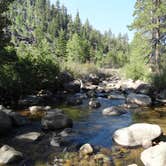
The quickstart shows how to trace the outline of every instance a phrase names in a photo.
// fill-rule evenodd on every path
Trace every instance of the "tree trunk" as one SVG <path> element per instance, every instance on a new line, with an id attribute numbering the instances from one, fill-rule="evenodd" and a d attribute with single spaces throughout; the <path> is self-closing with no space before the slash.
<path id="1" fill-rule="evenodd" d="M 159 75 L 160 71 L 160 66 L 159 68 L 160 64 L 160 25 L 159 27 L 160 23 L 160 19 L 157 15 L 155 19 L 156 20 L 156 22 L 155 20 L 157 27 L 156 25 L 155 32 L 155 43 L 154 47 L 155 61 L 156 71 Z M 156 10 L 159 8 L 160 4 L 160 0 L 156 0 Z"/>

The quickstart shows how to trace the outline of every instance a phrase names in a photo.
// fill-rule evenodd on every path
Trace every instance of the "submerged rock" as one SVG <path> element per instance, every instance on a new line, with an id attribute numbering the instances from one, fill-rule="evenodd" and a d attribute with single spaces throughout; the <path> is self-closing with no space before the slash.
<path id="1" fill-rule="evenodd" d="M 58 109 L 54 109 L 54 110 L 47 111 L 43 118 L 42 117 L 41 124 L 43 129 L 48 130 L 56 130 L 61 129 L 70 128 L 74 125 L 73 124 L 72 120 L 65 115 L 64 115 L 62 111 Z"/>
<path id="2" fill-rule="evenodd" d="M 105 108 L 102 112 L 103 115 L 111 115 L 109 116 L 120 115 L 127 113 L 126 112 L 122 107 L 114 106 L 110 106 L 112 107 Z"/>
<path id="3" fill-rule="evenodd" d="M 161 130 L 160 126 L 153 124 L 141 123 L 137 123 L 132 125 L 131 126 L 116 130 L 113 136 L 114 141 L 120 145 L 125 146 L 136 146 L 141 145 L 145 146 L 150 145 L 151 141 L 158 137 L 162 134 L 162 130 Z"/>
<path id="4" fill-rule="evenodd" d="M 145 150 L 141 153 L 141 159 L 145 166 L 166 166 L 166 142 L 160 142 L 162 143 L 158 143 L 160 144 L 153 147 L 151 147 Z"/>
<path id="5" fill-rule="evenodd" d="M 149 106 L 152 102 L 151 98 L 150 97 L 146 95 L 140 94 L 138 94 L 132 93 L 127 96 L 127 101 L 128 103 L 132 103 L 137 104 L 141 106 Z"/>
<path id="6" fill-rule="evenodd" d="M 7 164 L 15 161 L 22 158 L 23 156 L 23 154 L 22 153 L 17 151 L 13 148 L 7 145 L 5 145 L 1 147 L 0 150 L 0 164 Z"/>

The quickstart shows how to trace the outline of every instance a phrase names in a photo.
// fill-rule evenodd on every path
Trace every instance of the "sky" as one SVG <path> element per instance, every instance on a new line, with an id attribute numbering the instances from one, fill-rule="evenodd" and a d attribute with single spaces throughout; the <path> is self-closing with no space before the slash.
<path id="1" fill-rule="evenodd" d="M 105 31 L 109 29 L 116 35 L 121 32 L 122 33 L 128 33 L 130 41 L 132 40 L 133 36 L 133 32 L 132 32 L 127 29 L 127 25 L 131 24 L 133 19 L 132 15 L 134 10 L 134 5 L 136 0 L 59 0 L 61 5 L 62 4 L 67 7 L 68 11 L 68 13 L 72 14 L 72 16 L 76 16 L 77 11 L 79 11 L 80 17 L 83 23 L 84 23 L 86 19 L 88 19 L 90 23 L 95 29 L 99 30 L 103 33 Z M 56 2 L 56 0 L 51 0 L 52 4 Z"/>

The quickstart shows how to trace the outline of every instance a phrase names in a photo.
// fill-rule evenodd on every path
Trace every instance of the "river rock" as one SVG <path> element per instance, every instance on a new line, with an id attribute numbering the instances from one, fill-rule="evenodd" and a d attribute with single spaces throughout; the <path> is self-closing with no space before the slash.
<path id="1" fill-rule="evenodd" d="M 23 156 L 23 154 L 22 153 L 17 151 L 13 148 L 7 145 L 3 145 L 0 149 L 0 164 L 7 164 L 15 161 L 22 158 Z"/>
<path id="2" fill-rule="evenodd" d="M 166 166 L 166 142 L 162 142 L 157 145 L 149 148 L 145 150 L 141 153 L 141 160 L 144 164 L 146 166 Z"/>
<path id="3" fill-rule="evenodd" d="M 87 143 L 81 146 L 79 152 L 81 153 L 79 154 L 86 155 L 93 153 L 93 149 L 91 145 Z"/>
<path id="4" fill-rule="evenodd" d="M 71 96 L 66 99 L 66 104 L 72 106 L 74 106 L 82 104 L 82 99 L 76 96 Z"/>
<path id="5" fill-rule="evenodd" d="M 20 136 L 16 136 L 16 139 L 22 140 L 26 140 L 35 141 L 41 136 L 41 133 L 37 132 L 29 132 L 29 133 L 18 135 Z"/>
<path id="6" fill-rule="evenodd" d="M 117 115 L 121 115 L 127 112 L 121 107 L 116 106 L 113 106 L 105 108 L 102 112 L 103 115 L 108 115 L 112 116 Z"/>
<path id="7" fill-rule="evenodd" d="M 0 112 L 0 136 L 4 135 L 2 134 L 7 134 L 12 127 L 12 121 L 10 117 L 5 113 L 1 111 Z"/>
<path id="8" fill-rule="evenodd" d="M 146 145 L 151 143 L 151 141 L 158 137 L 162 134 L 162 130 L 161 130 L 160 126 L 153 124 L 141 123 L 137 123 L 132 125 L 131 126 L 116 130 L 113 136 L 114 141 L 120 145 L 125 146 L 136 146 L 141 145 L 146 146 Z"/>
<path id="9" fill-rule="evenodd" d="M 92 100 L 91 98 L 88 104 L 90 108 L 99 108 L 101 106 L 100 102 L 96 99 L 92 98 Z"/>
<path id="10" fill-rule="evenodd" d="M 29 109 L 30 113 L 33 115 L 38 113 L 39 112 L 47 111 L 48 110 L 52 108 L 49 106 L 30 106 Z"/>
<path id="11" fill-rule="evenodd" d="M 62 111 L 58 109 L 53 110 L 47 111 L 43 118 L 42 117 L 41 124 L 43 129 L 48 130 L 56 130 L 61 129 L 70 128 L 74 125 L 73 124 L 72 120 L 62 113 Z"/>
<path id="12" fill-rule="evenodd" d="M 123 100 L 125 100 L 125 96 L 121 94 L 111 94 L 107 97 L 110 99 Z"/>
<path id="13" fill-rule="evenodd" d="M 137 104 L 141 106 L 147 106 L 151 104 L 151 102 L 152 102 L 150 97 L 146 95 L 140 94 L 139 94 L 132 93 L 128 95 L 127 98 L 127 102 L 129 103 L 133 103 Z"/>
<path id="14" fill-rule="evenodd" d="M 9 115 L 12 120 L 12 122 L 14 126 L 19 126 L 17 127 L 22 126 L 29 124 L 30 122 L 27 118 L 21 115 L 17 112 L 11 112 Z"/>
<path id="15" fill-rule="evenodd" d="M 81 84 L 80 81 L 76 80 L 73 81 L 71 81 L 66 83 L 65 82 L 63 86 L 64 90 L 68 91 L 66 92 L 75 93 L 80 92 L 80 88 Z"/>
<path id="16" fill-rule="evenodd" d="M 98 85 L 100 81 L 100 79 L 98 75 L 94 74 L 90 74 L 88 80 L 90 82 L 94 85 Z"/>

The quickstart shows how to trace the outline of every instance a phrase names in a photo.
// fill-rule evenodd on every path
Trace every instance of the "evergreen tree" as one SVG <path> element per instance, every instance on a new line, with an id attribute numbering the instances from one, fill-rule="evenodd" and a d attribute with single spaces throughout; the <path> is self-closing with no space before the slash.
<path id="1" fill-rule="evenodd" d="M 155 62 L 155 68 L 158 73 L 159 71 L 159 64 L 161 52 L 161 46 L 163 35 L 163 34 L 165 31 L 166 21 L 162 19 L 165 15 L 166 9 L 166 4 L 165 0 L 137 0 L 135 5 L 135 9 L 134 14 L 135 18 L 133 23 L 130 27 L 131 29 L 135 29 L 139 32 L 146 37 L 147 40 L 149 40 L 149 44 L 151 44 L 151 49 L 150 51 L 153 58 L 154 56 Z"/>

